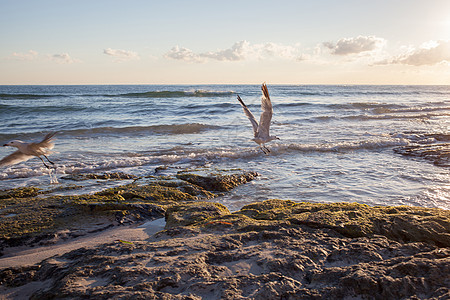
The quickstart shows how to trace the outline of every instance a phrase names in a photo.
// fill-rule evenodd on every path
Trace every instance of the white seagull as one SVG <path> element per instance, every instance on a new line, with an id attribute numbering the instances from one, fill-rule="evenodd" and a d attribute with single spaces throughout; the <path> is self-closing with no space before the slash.
<path id="1" fill-rule="evenodd" d="M 29 143 L 23 142 L 19 140 L 14 140 L 7 143 L 2 146 L 10 146 L 18 148 L 18 150 L 0 160 L 0 166 L 7 166 L 19 163 L 27 160 L 33 157 L 39 157 L 45 166 L 45 167 L 50 168 L 42 158 L 41 156 L 45 157 L 49 163 L 53 165 L 55 164 L 51 161 L 46 156 L 53 152 L 49 151 L 54 148 L 53 140 L 52 140 L 56 132 L 52 132 L 47 134 L 41 142 L 35 143 Z"/>
<path id="2" fill-rule="evenodd" d="M 260 117 L 260 121 L 259 125 L 255 118 L 238 94 L 237 98 L 242 106 L 245 114 L 251 122 L 253 129 L 254 133 L 254 137 L 252 140 L 257 143 L 265 154 L 267 154 L 271 151 L 265 146 L 265 142 L 266 143 L 279 138 L 275 136 L 270 136 L 269 131 L 271 121 L 273 112 L 272 106 L 267 87 L 265 83 L 263 83 L 261 88 L 263 94 L 261 100 L 261 106 L 262 112 Z"/>

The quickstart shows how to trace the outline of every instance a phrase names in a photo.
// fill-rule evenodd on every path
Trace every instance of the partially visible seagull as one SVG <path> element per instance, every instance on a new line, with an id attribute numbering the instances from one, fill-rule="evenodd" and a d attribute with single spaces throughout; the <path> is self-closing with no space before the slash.
<path id="1" fill-rule="evenodd" d="M 47 134 L 41 142 L 35 143 L 29 143 L 23 142 L 19 140 L 14 140 L 7 143 L 2 146 L 11 146 L 19 149 L 8 156 L 0 160 L 0 166 L 7 166 L 19 163 L 27 160 L 35 156 L 41 159 L 41 160 L 46 168 L 50 169 L 50 166 L 43 160 L 41 156 L 45 157 L 50 164 L 54 165 L 54 163 L 48 159 L 49 158 L 45 155 L 49 155 L 54 146 L 53 142 L 53 138 L 56 132 L 52 132 Z"/>
<path id="2" fill-rule="evenodd" d="M 279 138 L 275 136 L 269 136 L 269 130 L 273 112 L 272 106 L 267 87 L 265 83 L 263 83 L 261 88 L 263 94 L 261 100 L 261 106 L 262 112 L 260 118 L 260 123 L 258 123 L 253 115 L 238 94 L 237 98 L 242 106 L 245 114 L 251 122 L 253 129 L 254 133 L 254 137 L 252 140 L 256 142 L 264 153 L 267 154 L 271 151 L 265 146 L 265 142 L 266 143 Z"/>

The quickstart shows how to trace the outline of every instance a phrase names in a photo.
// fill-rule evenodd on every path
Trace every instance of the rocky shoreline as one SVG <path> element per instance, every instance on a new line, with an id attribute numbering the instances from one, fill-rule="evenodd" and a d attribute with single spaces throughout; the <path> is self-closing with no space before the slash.
<path id="1" fill-rule="evenodd" d="M 90 179 L 134 181 L 92 194 L 60 196 L 31 187 L 0 192 L 0 249 L 6 258 L 18 247 L 40 247 L 54 243 L 62 243 L 81 236 L 87 237 L 112 228 L 124 227 L 156 219 L 166 220 L 164 229 L 144 240 L 121 239 L 89 247 L 84 247 L 47 258 L 37 264 L 0 269 L 0 295 L 7 299 L 22 297 L 34 299 L 70 298 L 75 299 L 305 299 L 450 299 L 450 212 L 446 210 L 405 206 L 391 207 L 372 207 L 355 203 L 339 203 L 325 204 L 272 199 L 244 206 L 239 211 L 231 212 L 222 204 L 213 202 L 215 197 L 239 185 L 253 180 L 259 174 L 235 170 L 217 172 L 182 171 L 173 177 L 153 176 L 146 178 L 133 178 L 124 174 L 98 174 L 66 179 L 79 182 Z"/>

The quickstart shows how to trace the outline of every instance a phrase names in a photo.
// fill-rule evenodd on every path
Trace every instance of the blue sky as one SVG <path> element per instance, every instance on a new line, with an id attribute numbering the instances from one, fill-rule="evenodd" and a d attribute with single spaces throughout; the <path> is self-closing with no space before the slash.
<path id="1" fill-rule="evenodd" d="M 131 1 L 58 1 L 0 0 L 0 84 L 192 84 L 215 83 L 258 83 L 262 82 L 296 84 L 450 84 L 450 1 L 443 0 L 317 1 Z"/>

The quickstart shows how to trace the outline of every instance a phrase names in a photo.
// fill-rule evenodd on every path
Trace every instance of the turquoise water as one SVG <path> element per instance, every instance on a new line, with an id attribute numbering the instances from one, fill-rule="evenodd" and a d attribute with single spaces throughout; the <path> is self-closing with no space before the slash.
<path id="1" fill-rule="evenodd" d="M 172 175 L 181 169 L 204 166 L 213 169 L 237 168 L 259 172 L 261 176 L 250 184 L 244 185 L 217 200 L 236 210 L 245 203 L 273 198 L 320 202 L 353 201 L 374 205 L 414 205 L 450 209 L 449 156 L 450 86 L 285 86 L 268 84 L 274 110 L 271 133 L 282 139 L 266 144 L 272 153 L 265 155 L 252 140 L 252 127 L 235 97 L 239 94 L 259 120 L 261 89 L 256 85 L 221 85 L 189 86 L 185 85 L 55 86 L 0 86 L 0 143 L 4 144 L 10 140 L 39 141 L 48 131 L 58 131 L 55 152 L 50 157 L 57 165 L 57 178 L 76 173 L 121 171 L 141 176 L 152 175 L 157 166 L 168 166 L 163 174 Z M 49 173 L 38 158 L 12 166 L 0 168 L 0 189 L 30 185 L 49 186 Z M 8 147 L 0 147 L 0 156 L 4 157 L 15 150 Z M 419 149 L 424 146 L 434 150 L 432 154 L 427 150 L 412 152 L 404 149 Z M 101 184 L 92 183 L 92 191 L 103 188 Z"/>

